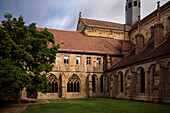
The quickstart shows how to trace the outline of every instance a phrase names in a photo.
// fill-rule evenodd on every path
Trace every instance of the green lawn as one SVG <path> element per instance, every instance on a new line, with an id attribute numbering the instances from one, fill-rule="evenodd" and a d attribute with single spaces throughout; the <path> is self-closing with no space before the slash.
<path id="1" fill-rule="evenodd" d="M 86 98 L 82 99 L 58 99 L 50 100 L 49 99 L 50 103 L 44 104 L 37 104 L 29 105 L 27 109 L 26 109 L 24 113 L 170 113 L 170 106 L 168 105 L 164 105 L 151 103 L 139 102 L 123 100 L 119 100 L 103 98 Z"/>

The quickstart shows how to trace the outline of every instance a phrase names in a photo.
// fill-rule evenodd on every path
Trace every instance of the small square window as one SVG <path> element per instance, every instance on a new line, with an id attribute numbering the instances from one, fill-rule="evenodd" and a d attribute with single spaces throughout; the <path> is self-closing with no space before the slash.
<path id="1" fill-rule="evenodd" d="M 81 64 L 81 58 L 82 57 L 78 56 L 76 58 L 76 64 L 79 65 Z"/>
<path id="2" fill-rule="evenodd" d="M 131 8 L 132 7 L 132 3 L 131 1 L 128 5 L 128 8 Z"/>
<path id="3" fill-rule="evenodd" d="M 97 66 L 100 66 L 101 64 L 101 58 L 97 58 Z"/>
<path id="4" fill-rule="evenodd" d="M 87 65 L 91 65 L 91 57 L 87 57 L 86 65 L 87 63 Z"/>
<path id="5" fill-rule="evenodd" d="M 69 56 L 64 56 L 64 64 L 69 64 Z"/>
<path id="6" fill-rule="evenodd" d="M 134 6 L 137 6 L 137 1 L 134 1 Z"/>

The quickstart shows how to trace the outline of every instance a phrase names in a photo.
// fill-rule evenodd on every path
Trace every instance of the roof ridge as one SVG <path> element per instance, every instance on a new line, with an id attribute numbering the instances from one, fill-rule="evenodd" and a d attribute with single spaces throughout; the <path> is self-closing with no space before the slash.
<path id="1" fill-rule="evenodd" d="M 107 21 L 94 19 L 82 18 L 80 19 L 84 20 L 83 19 L 95 21 L 104 22 L 116 24 L 121 25 L 125 25 L 120 23 L 115 22 Z"/>

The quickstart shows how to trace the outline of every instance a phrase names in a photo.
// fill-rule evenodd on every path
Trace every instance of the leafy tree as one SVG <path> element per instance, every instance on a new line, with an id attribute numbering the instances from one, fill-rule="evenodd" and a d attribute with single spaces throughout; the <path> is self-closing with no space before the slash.
<path id="1" fill-rule="evenodd" d="M 59 45 L 55 46 L 54 44 L 55 44 L 54 38 L 52 33 L 48 32 L 46 28 L 43 30 L 37 30 L 36 25 L 35 23 L 30 24 L 29 26 L 24 26 L 25 23 L 22 16 L 20 16 L 17 20 L 16 18 L 12 18 L 12 14 L 6 14 L 4 15 L 5 19 L 2 23 L 3 27 L 0 27 L 0 89 L 2 92 L 14 95 L 18 95 L 20 90 L 21 90 L 25 87 L 28 87 L 28 89 L 33 89 L 36 91 L 45 92 L 49 90 L 48 81 L 45 75 L 52 70 L 53 65 L 51 64 L 54 62 L 57 51 L 59 47 Z M 50 48 L 49 45 L 53 45 Z"/>

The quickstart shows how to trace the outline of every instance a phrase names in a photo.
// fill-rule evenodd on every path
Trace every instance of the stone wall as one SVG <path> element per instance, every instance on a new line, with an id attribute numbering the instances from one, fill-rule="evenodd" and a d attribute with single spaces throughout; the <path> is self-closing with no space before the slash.
<path id="1" fill-rule="evenodd" d="M 151 27 L 154 27 L 157 22 L 156 17 L 157 19 L 156 14 L 155 16 L 151 18 L 145 22 L 141 24 L 141 28 L 139 29 L 141 29 L 141 33 L 144 37 L 144 43 L 146 43 L 151 37 Z M 162 12 L 161 11 L 160 23 L 162 23 L 164 27 L 164 35 L 168 33 L 169 31 L 169 21 L 168 17 L 170 16 L 170 8 L 167 9 Z M 138 32 L 137 26 L 136 28 L 131 31 L 130 36 L 130 40 L 135 44 L 136 44 L 135 40 L 135 36 Z"/>
<path id="2" fill-rule="evenodd" d="M 165 102 L 170 102 L 170 94 L 169 96 L 170 88 L 170 80 L 169 82 L 170 74 L 170 66 L 169 68 L 170 62 L 170 56 L 165 57 L 167 58 L 162 58 L 156 59 L 149 61 L 142 62 L 139 64 L 130 65 L 130 66 L 124 68 L 118 69 L 108 73 L 106 74 L 111 77 L 110 82 L 111 82 L 110 95 L 111 97 L 127 99 L 140 100 L 146 101 Z M 142 83 L 146 85 L 142 85 L 141 71 L 139 70 L 143 69 L 144 71 L 144 83 Z M 122 73 L 123 77 L 123 92 L 121 92 L 121 82 L 120 73 Z M 144 87 L 144 91 L 142 93 L 142 87 Z"/>

